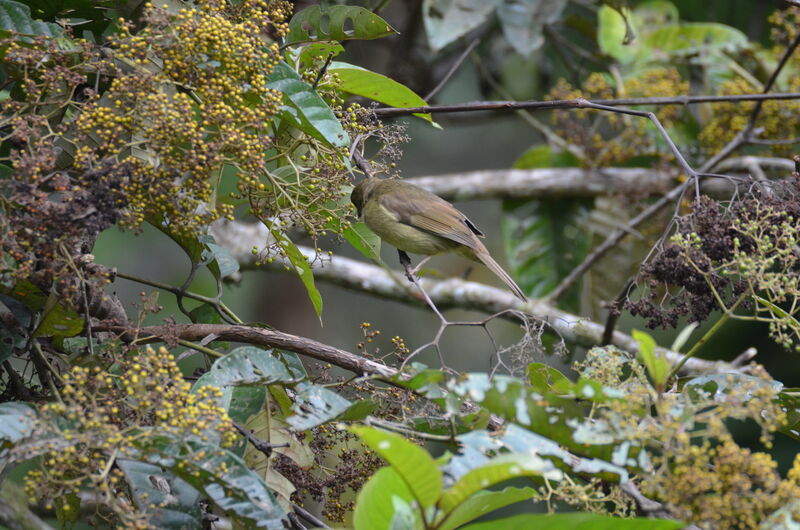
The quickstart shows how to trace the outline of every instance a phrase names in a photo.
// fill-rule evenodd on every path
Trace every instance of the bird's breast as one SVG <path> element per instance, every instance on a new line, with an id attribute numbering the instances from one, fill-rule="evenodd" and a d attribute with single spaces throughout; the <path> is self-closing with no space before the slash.
<path id="1" fill-rule="evenodd" d="M 365 224 L 384 241 L 398 249 L 415 254 L 428 255 L 434 255 L 449 251 L 459 246 L 456 242 L 398 221 L 398 217 L 375 201 L 369 201 L 365 206 L 363 211 Z"/>

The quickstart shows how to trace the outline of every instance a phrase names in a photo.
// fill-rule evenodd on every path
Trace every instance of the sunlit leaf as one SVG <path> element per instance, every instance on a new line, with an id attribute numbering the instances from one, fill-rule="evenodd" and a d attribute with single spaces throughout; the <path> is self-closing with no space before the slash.
<path id="1" fill-rule="evenodd" d="M 303 81 L 298 73 L 284 62 L 280 62 L 267 77 L 267 87 L 282 92 L 284 104 L 279 112 L 279 116 L 304 132 L 334 147 L 340 147 L 349 146 L 350 141 L 348 135 L 330 108 L 311 85 Z"/>
<path id="2" fill-rule="evenodd" d="M 337 88 L 344 92 L 368 98 L 393 107 L 403 108 L 423 106 L 427 105 L 426 101 L 409 88 L 402 84 L 386 76 L 351 64 L 340 62 L 333 62 L 328 70 L 336 73 L 340 81 Z M 414 114 L 417 116 L 432 122 L 431 114 Z"/>
<path id="3" fill-rule="evenodd" d="M 437 501 L 442 490 L 442 476 L 433 459 L 428 452 L 399 435 L 374 428 L 365 426 L 354 426 L 350 428 L 367 445 L 389 463 L 405 482 L 414 497 L 420 505 L 426 508 L 432 505 Z"/>
<path id="4" fill-rule="evenodd" d="M 459 478 L 457 482 L 443 493 L 439 506 L 445 513 L 449 513 L 471 496 L 480 491 L 502 482 L 516 478 L 532 476 L 537 476 L 553 481 L 560 481 L 563 477 L 563 473 L 549 460 L 540 457 L 530 452 L 502 455 L 491 459 L 485 465 L 471 470 Z"/>
<path id="5" fill-rule="evenodd" d="M 442 530 L 449 530 L 457 528 L 473 520 L 486 514 L 512 504 L 533 498 L 537 491 L 532 488 L 524 488 L 508 487 L 498 491 L 480 491 L 472 495 L 455 508 L 438 528 Z"/>
<path id="6" fill-rule="evenodd" d="M 639 346 L 639 354 L 654 384 L 659 390 L 663 390 L 670 372 L 670 363 L 663 352 L 657 351 L 655 340 L 648 334 L 635 329 L 630 333 Z"/>
<path id="7" fill-rule="evenodd" d="M 407 484 L 393 466 L 387 466 L 377 471 L 367 482 L 358 494 L 355 509 L 353 515 L 353 523 L 355 530 L 386 530 L 404 528 L 419 528 L 422 524 L 417 510 L 410 510 L 414 499 Z M 400 525 L 393 524 L 402 519 L 409 511 L 413 514 L 410 524 Z"/>

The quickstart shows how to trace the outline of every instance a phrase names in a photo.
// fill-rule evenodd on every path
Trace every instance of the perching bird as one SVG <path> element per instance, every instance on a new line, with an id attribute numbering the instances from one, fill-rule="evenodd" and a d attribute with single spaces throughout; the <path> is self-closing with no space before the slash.
<path id="1" fill-rule="evenodd" d="M 515 282 L 490 255 L 486 247 L 478 238 L 484 236 L 477 227 L 447 201 L 428 191 L 401 180 L 372 177 L 363 179 L 353 188 L 351 200 L 369 228 L 383 240 L 398 249 L 401 261 L 411 282 L 415 272 L 428 258 L 424 259 L 413 271 L 410 267 L 410 259 L 406 252 L 429 256 L 453 251 L 472 260 L 482 262 L 504 282 L 518 298 L 527 302 L 526 296 Z"/>

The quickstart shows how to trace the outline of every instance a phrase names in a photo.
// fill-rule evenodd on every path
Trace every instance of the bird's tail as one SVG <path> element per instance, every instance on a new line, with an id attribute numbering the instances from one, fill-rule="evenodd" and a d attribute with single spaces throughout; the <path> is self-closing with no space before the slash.
<path id="1" fill-rule="evenodd" d="M 491 256 L 485 247 L 481 242 L 480 247 L 471 249 L 475 256 L 480 261 L 503 281 L 518 298 L 524 302 L 528 303 L 528 299 L 525 294 L 510 276 Z"/>

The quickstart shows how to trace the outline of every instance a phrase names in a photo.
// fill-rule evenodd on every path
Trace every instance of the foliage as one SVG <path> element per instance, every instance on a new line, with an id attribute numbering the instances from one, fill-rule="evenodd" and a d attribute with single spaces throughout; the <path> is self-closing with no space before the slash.
<path id="1" fill-rule="evenodd" d="M 493 76 L 513 62 L 538 66 L 535 91 L 548 100 L 759 94 L 796 37 L 800 8 L 787 6 L 769 15 L 770 42 L 751 40 L 738 28 L 715 21 L 687 22 L 675 3 L 660 0 L 636 3 L 607 2 L 590 12 L 585 2 L 421 0 L 404 28 L 381 15 L 388 2 L 308 6 L 300 11 L 284 0 L 128 2 L 71 0 L 32 8 L 11 0 L 0 0 L 0 462 L 0 525 L 11 512 L 59 524 L 133 528 L 273 528 L 344 525 L 356 528 L 554 528 L 777 528 L 794 516 L 800 491 L 800 454 L 780 474 L 776 438 L 799 439 L 800 398 L 758 364 L 710 365 L 709 373 L 687 375 L 684 364 L 729 319 L 765 323 L 782 356 L 800 348 L 798 312 L 798 178 L 778 182 L 730 176 L 739 193 L 727 200 L 684 194 L 675 215 L 642 226 L 639 246 L 622 247 L 558 297 L 518 308 L 547 307 L 547 316 L 499 307 L 484 288 L 435 295 L 449 306 L 505 310 L 480 322 L 443 322 L 434 339 L 414 351 L 403 336 L 386 340 L 366 321 L 353 336 L 356 354 L 241 319 L 228 305 L 228 290 L 245 269 L 235 243 L 216 235 L 223 222 L 257 221 L 261 240 L 245 242 L 254 267 L 279 263 L 302 282 L 317 318 L 324 322 L 319 281 L 341 273 L 326 267 L 332 242 L 345 243 L 368 259 L 380 261 L 380 239 L 356 219 L 349 197 L 356 177 L 394 174 L 407 136 L 406 124 L 380 121 L 376 105 L 413 109 L 428 103 L 402 81 L 403 65 L 385 74 L 349 63 L 390 41 L 392 61 L 402 63 L 422 41 L 409 28 L 426 29 L 425 69 L 467 40 L 482 84 L 502 94 L 511 89 Z M 741 137 L 750 156 L 788 155 L 798 134 L 797 99 L 692 106 L 638 105 L 654 119 L 596 109 L 557 108 L 542 121 L 527 113 L 524 120 L 545 138 L 518 155 L 512 175 L 579 167 L 593 177 L 614 166 L 648 168 L 668 175 L 687 172 L 674 161 L 675 149 L 702 163 Z M 597 239 L 642 212 L 651 191 L 620 188 L 531 197 L 505 188 L 500 224 L 510 272 L 531 297 L 546 298 L 586 259 Z M 140 234 L 147 224 L 172 240 L 191 265 L 186 279 L 176 287 L 110 269 L 91 253 L 99 236 L 117 228 Z M 644 331 L 602 347 L 599 336 L 575 317 L 575 343 L 553 348 L 556 321 L 572 318 L 560 311 L 596 308 L 620 290 L 614 308 L 646 318 L 651 326 L 673 327 L 690 320 L 671 348 L 688 352 L 677 360 Z M 490 338 L 492 371 L 462 373 L 445 366 L 441 334 L 449 327 L 477 327 Z M 143 325 L 162 309 L 155 294 L 142 293 L 136 314 L 107 285 L 121 277 L 173 295 L 178 309 L 157 326 Z M 504 349 L 488 325 L 500 317 L 521 322 L 521 341 Z M 771 89 L 798 90 L 798 58 L 790 56 Z M 579 359 L 561 370 L 542 362 L 543 352 L 567 349 Z M 433 370 L 414 357 L 428 346 L 438 350 L 443 367 Z M 198 294 L 194 280 L 203 267 L 211 274 L 212 294 Z M 719 310 L 723 313 L 700 340 L 689 342 L 693 330 Z M 417 113 L 416 124 L 441 128 L 431 114 Z M 742 424 L 757 432 L 759 442 L 739 439 Z M 373 277 L 347 284 L 369 293 Z M 282 309 L 291 305 L 270 295 L 266 302 Z M 355 373 L 343 377 L 333 364 Z"/>

